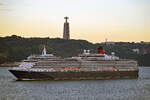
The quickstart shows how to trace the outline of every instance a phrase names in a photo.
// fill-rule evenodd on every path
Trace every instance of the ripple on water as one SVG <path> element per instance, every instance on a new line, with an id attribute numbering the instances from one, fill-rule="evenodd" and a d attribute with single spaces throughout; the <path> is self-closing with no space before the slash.
<path id="1" fill-rule="evenodd" d="M 8 72 L 8 68 L 0 68 L 1 71 L 0 76 L 0 100 L 149 100 L 150 96 L 150 68 L 146 67 L 140 67 L 140 72 L 139 79 L 126 79 L 106 80 L 91 80 L 71 81 L 14 81 L 12 80 L 16 78 Z"/>

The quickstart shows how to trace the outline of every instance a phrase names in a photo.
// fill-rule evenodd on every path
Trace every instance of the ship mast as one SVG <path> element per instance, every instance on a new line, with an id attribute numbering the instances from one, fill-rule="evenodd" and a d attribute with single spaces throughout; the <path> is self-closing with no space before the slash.
<path id="1" fill-rule="evenodd" d="M 45 56 L 46 56 L 46 49 L 44 44 L 44 50 L 43 48 L 42 55 Z"/>

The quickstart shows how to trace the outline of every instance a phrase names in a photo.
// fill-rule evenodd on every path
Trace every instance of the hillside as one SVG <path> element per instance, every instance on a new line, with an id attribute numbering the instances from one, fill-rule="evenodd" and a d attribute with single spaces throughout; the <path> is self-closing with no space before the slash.
<path id="1" fill-rule="evenodd" d="M 122 42 L 118 42 L 114 44 L 102 44 L 98 43 L 94 44 L 89 42 L 85 40 L 65 40 L 58 38 L 25 38 L 14 35 L 13 35 L 9 37 L 0 37 L 0 63 L 10 62 L 19 61 L 26 59 L 27 56 L 35 54 L 39 55 L 42 51 L 44 45 L 46 46 L 47 50 L 48 53 L 52 53 L 57 56 L 68 57 L 72 56 L 76 56 L 80 53 L 82 53 L 84 49 L 88 49 L 92 51 L 90 52 L 96 53 L 99 45 L 103 45 L 104 48 L 106 53 L 111 54 L 111 52 L 115 52 L 117 56 L 121 57 L 119 58 L 133 59 L 138 60 L 139 64 L 143 66 L 150 66 L 150 61 L 149 63 L 150 56 L 150 52 L 143 53 L 142 49 L 143 50 L 146 50 L 150 48 L 150 44 L 134 43 Z M 137 48 L 141 51 L 139 52 L 133 52 L 133 48 L 134 49 Z"/>

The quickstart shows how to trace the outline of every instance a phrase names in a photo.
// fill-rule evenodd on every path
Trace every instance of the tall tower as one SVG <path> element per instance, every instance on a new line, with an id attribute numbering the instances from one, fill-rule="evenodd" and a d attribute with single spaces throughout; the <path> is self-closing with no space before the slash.
<path id="1" fill-rule="evenodd" d="M 70 36 L 69 23 L 67 22 L 68 21 L 66 20 L 70 18 L 66 16 L 65 18 L 64 16 L 65 21 L 63 31 L 63 39 L 68 40 L 70 39 Z"/>

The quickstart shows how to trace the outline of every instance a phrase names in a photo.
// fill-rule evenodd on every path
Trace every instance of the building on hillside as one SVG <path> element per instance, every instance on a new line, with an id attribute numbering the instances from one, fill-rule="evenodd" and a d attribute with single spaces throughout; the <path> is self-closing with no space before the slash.
<path id="1" fill-rule="evenodd" d="M 140 53 L 140 50 L 136 48 L 137 49 L 132 49 L 132 51 L 138 54 Z"/>

